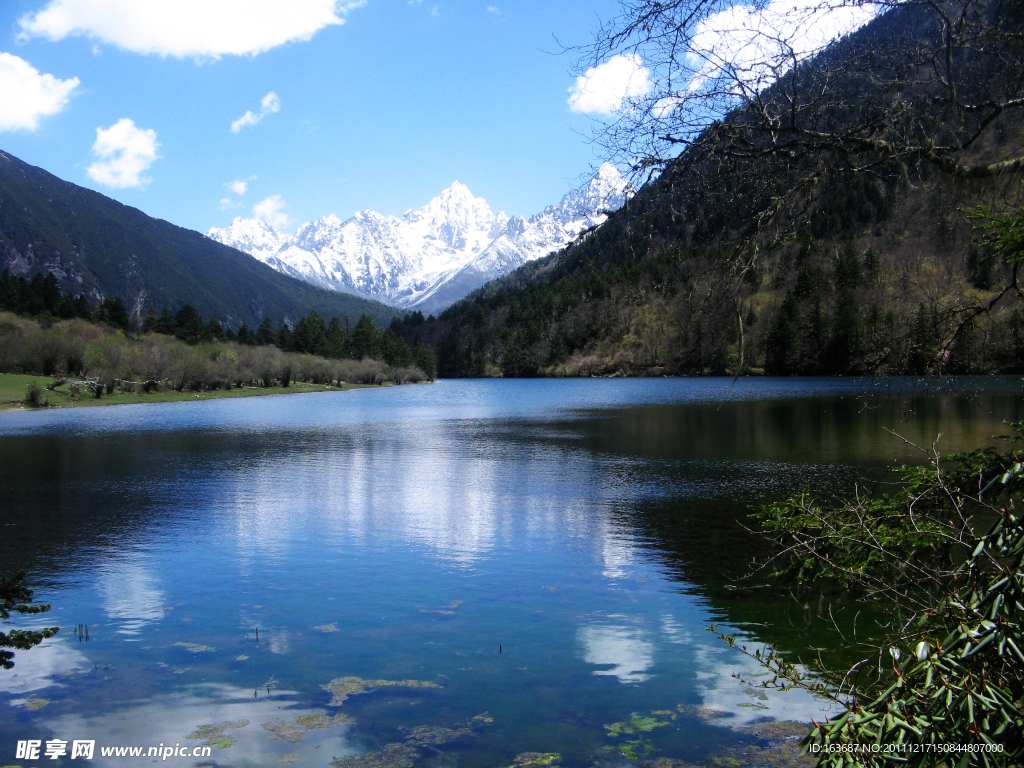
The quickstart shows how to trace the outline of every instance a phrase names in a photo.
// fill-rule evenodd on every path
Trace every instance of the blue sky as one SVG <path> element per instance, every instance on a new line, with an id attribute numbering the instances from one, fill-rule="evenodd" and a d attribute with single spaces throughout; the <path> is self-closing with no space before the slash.
<path id="1" fill-rule="evenodd" d="M 344 218 L 363 208 L 396 215 L 423 204 L 457 179 L 497 210 L 527 216 L 556 201 L 600 160 L 587 140 L 590 118 L 568 106 L 572 56 L 558 54 L 553 35 L 565 43 L 587 43 L 601 18 L 615 12 L 612 1 L 372 0 L 347 7 L 335 0 L 6 0 L 0 6 L 0 148 L 27 162 L 177 224 L 202 231 L 229 223 L 234 216 L 252 216 L 255 205 L 270 199 L 260 210 L 292 231 L 298 223 L 334 213 Z M 174 9 L 171 24 L 159 8 Z M 287 19 L 274 16 L 288 7 Z"/>

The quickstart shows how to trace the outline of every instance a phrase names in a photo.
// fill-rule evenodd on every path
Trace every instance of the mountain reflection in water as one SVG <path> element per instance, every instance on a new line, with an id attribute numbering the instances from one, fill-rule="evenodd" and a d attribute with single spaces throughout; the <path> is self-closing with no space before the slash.
<path id="1" fill-rule="evenodd" d="M 0 494 L 4 500 L 0 570 L 28 570 L 39 601 L 54 603 L 52 612 L 25 624 L 64 626 L 58 642 L 17 655 L 15 670 L 0 675 L 0 752 L 19 739 L 95 738 L 99 744 L 196 744 L 199 726 L 220 724 L 216 762 L 241 766 L 302 761 L 310 766 L 389 748 L 415 761 L 441 759 L 420 745 L 428 725 L 436 749 L 470 768 L 509 765 L 522 752 L 559 752 L 566 768 L 612 759 L 618 744 L 612 724 L 657 711 L 664 723 L 645 734 L 655 754 L 698 763 L 753 736 L 733 727 L 765 718 L 805 720 L 822 714 L 822 704 L 795 692 L 763 694 L 732 678 L 759 674 L 757 668 L 704 629 L 718 621 L 753 647 L 776 641 L 793 659 L 832 642 L 815 609 L 786 597 L 738 590 L 735 583 L 762 545 L 744 529 L 748 506 L 805 488 L 840 491 L 884 477 L 887 466 L 919 460 L 915 449 L 884 431 L 887 426 L 912 440 L 953 450 L 980 445 L 1021 415 L 1018 380 L 954 381 L 955 392 L 922 392 L 919 382 L 828 380 L 659 380 L 465 381 L 340 393 L 0 415 Z M 325 684 L 349 677 L 408 684 L 370 687 L 334 706 Z M 88 643 L 66 630 L 89 624 Z"/>

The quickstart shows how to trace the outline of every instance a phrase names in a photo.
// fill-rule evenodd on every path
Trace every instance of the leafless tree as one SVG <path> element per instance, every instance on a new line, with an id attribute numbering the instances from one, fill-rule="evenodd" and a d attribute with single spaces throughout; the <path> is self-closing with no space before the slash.
<path id="1" fill-rule="evenodd" d="M 604 155 L 632 168 L 635 180 L 659 184 L 673 221 L 695 230 L 694 220 L 703 216 L 713 234 L 709 243 L 727 247 L 732 257 L 714 266 L 704 303 L 734 302 L 741 369 L 743 368 L 745 293 L 743 280 L 764 252 L 788 241 L 808 221 L 829 186 L 848 182 L 893 184 L 908 178 L 945 177 L 951 185 L 984 189 L 1010 205 L 1018 205 L 1024 170 L 1024 144 L 1018 127 L 1024 108 L 1024 5 L 1015 0 L 759 0 L 748 6 L 734 0 L 621 0 L 619 15 L 600 26 L 591 44 L 575 49 L 580 86 L 614 74 L 625 96 L 608 116 L 595 122 L 594 140 Z M 954 301 L 945 350 L 977 314 L 993 307 Z M 1015 270 L 1005 295 L 1018 294 Z"/>
<path id="2" fill-rule="evenodd" d="M 681 157 L 693 167 L 710 157 L 741 163 L 774 160 L 786 167 L 807 169 L 826 156 L 832 172 L 887 172 L 899 163 L 927 162 L 960 179 L 1024 172 L 1024 153 L 994 160 L 986 156 L 985 138 L 1001 119 L 1019 120 L 1024 104 L 1024 10 L 1014 0 L 772 0 L 747 6 L 728 0 L 623 0 L 619 16 L 600 26 L 593 43 L 578 49 L 577 73 L 586 78 L 619 56 L 631 60 L 634 70 L 627 97 L 611 118 L 596 125 L 595 139 L 608 153 L 641 173 L 656 173 Z M 837 45 L 831 44 L 837 32 L 851 32 Z"/>

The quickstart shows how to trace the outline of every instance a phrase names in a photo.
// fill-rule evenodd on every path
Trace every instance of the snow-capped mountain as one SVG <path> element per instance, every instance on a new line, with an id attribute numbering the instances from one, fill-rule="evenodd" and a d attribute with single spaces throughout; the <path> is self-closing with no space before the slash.
<path id="1" fill-rule="evenodd" d="M 319 286 L 375 299 L 394 306 L 432 312 L 445 308 L 481 285 L 566 245 L 583 231 L 600 224 L 632 195 L 632 189 L 614 166 L 605 163 L 585 185 L 566 194 L 560 202 L 527 219 L 492 212 L 485 200 L 474 197 L 467 187 L 457 181 L 419 210 L 410 210 L 400 218 L 369 211 L 359 212 L 345 222 L 332 214 L 314 222 L 303 224 L 294 235 L 283 234 L 261 220 L 236 218 L 228 228 L 212 228 L 206 236 L 250 254 L 279 271 Z"/>

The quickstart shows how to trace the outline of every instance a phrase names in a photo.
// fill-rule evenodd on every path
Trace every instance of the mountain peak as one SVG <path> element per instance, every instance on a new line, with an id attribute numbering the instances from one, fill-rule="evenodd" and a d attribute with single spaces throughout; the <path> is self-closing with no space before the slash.
<path id="1" fill-rule="evenodd" d="M 422 210 L 426 210 L 439 205 L 448 208 L 453 205 L 479 209 L 485 209 L 490 212 L 489 206 L 485 199 L 475 197 L 467 186 L 456 180 L 451 185 L 430 201 Z"/>
<path id="2" fill-rule="evenodd" d="M 451 303 L 482 283 L 564 246 L 582 231 L 603 222 L 608 210 L 618 208 L 628 198 L 628 185 L 614 165 L 604 163 L 587 183 L 565 196 L 562 201 L 527 220 L 492 211 L 485 199 L 474 196 L 466 185 L 457 180 L 421 208 L 408 210 L 399 218 L 365 210 L 342 222 L 333 214 L 299 228 L 294 236 L 278 234 L 263 221 L 236 219 L 229 228 L 209 230 L 209 237 L 243 250 L 279 270 L 321 286 L 372 297 L 407 308 L 421 306 L 430 312 Z"/>
<path id="3" fill-rule="evenodd" d="M 605 195 L 612 194 L 628 197 L 632 195 L 632 187 L 616 166 L 606 161 L 597 169 L 586 186 L 590 189 L 600 189 Z"/>

